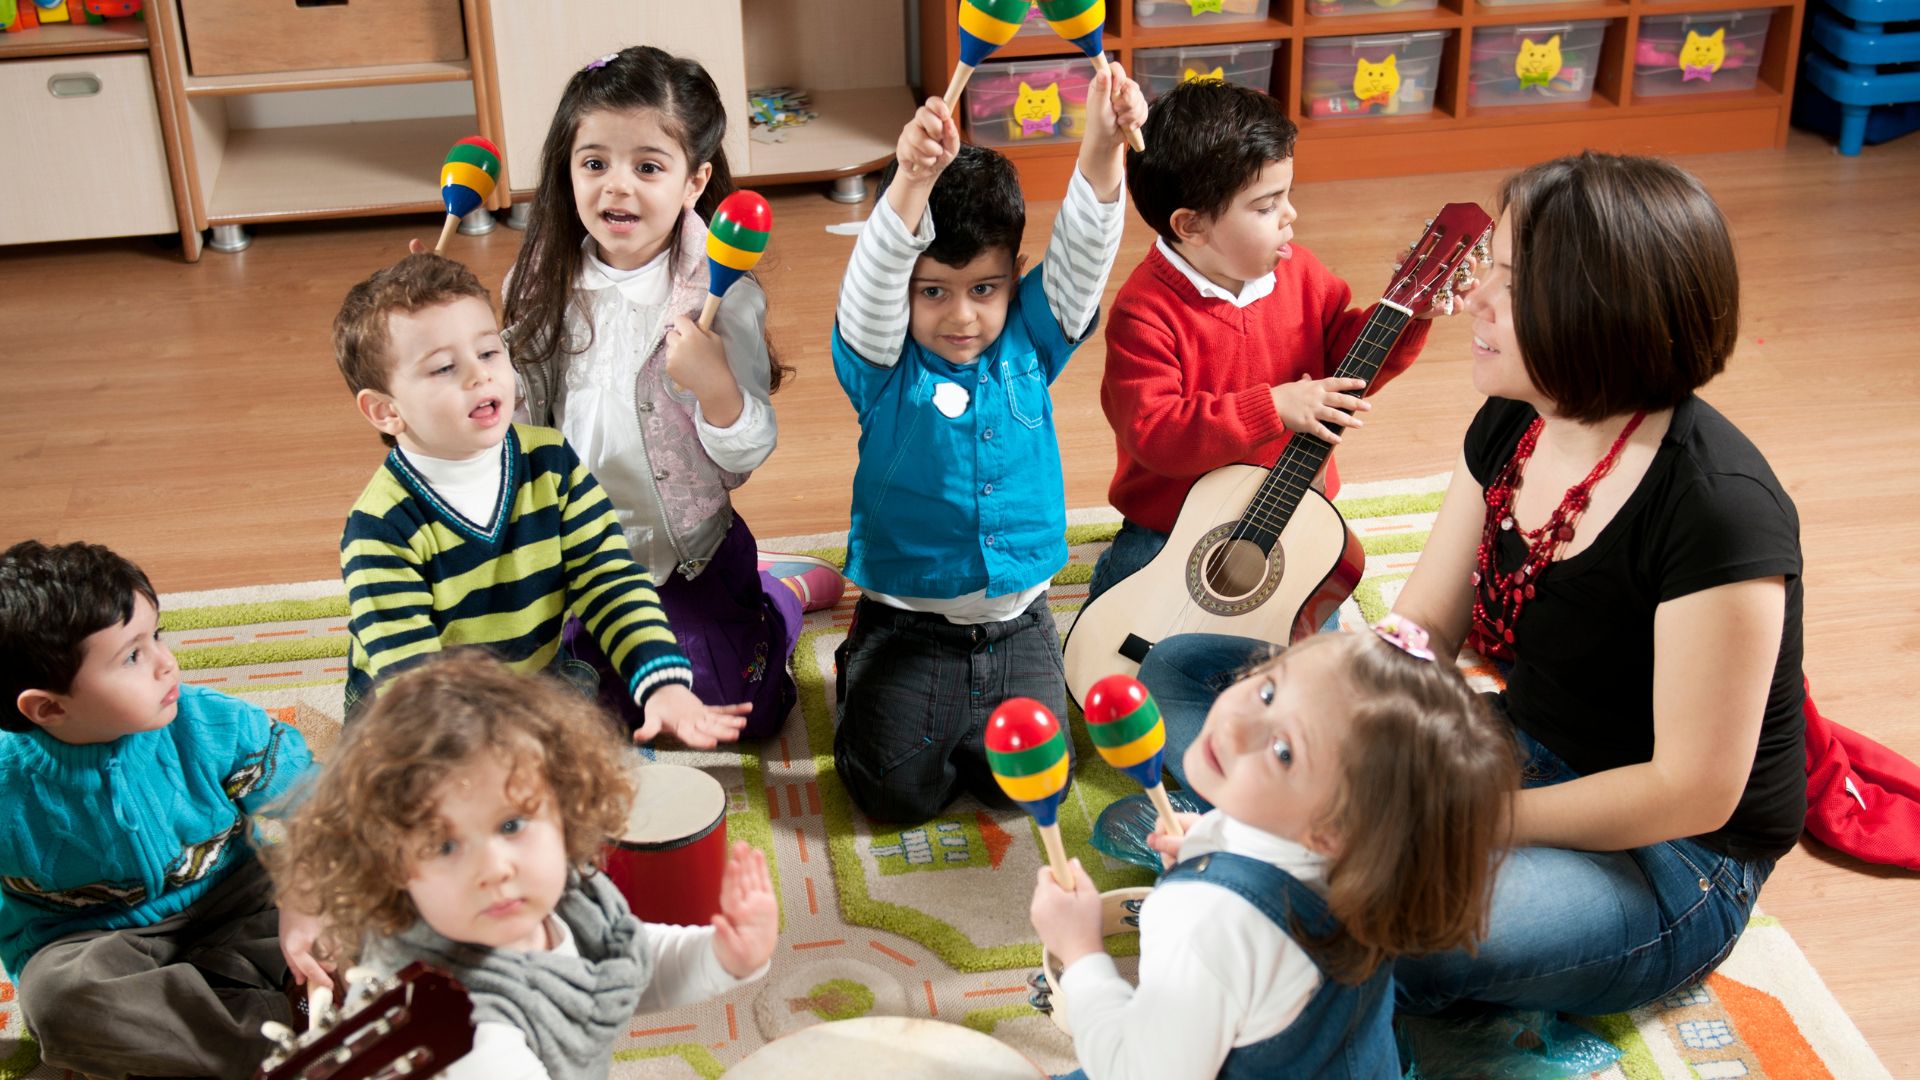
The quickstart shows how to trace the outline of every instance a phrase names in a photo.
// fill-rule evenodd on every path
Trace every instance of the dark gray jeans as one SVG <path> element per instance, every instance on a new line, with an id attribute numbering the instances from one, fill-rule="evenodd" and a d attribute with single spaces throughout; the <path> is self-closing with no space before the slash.
<path id="1" fill-rule="evenodd" d="M 273 1047 L 259 1032 L 264 1020 L 292 1023 L 293 1011 L 282 988 L 288 971 L 278 944 L 278 916 L 269 879 L 257 860 L 249 859 L 187 909 L 150 926 L 76 933 L 36 951 L 17 978 L 21 1011 L 47 1065 L 99 1076 L 181 1076 L 250 1077 Z"/>
<path id="2" fill-rule="evenodd" d="M 859 599 L 850 632 L 836 652 L 839 722 L 834 742 L 836 768 L 857 806 L 873 820 L 916 824 L 934 817 L 965 791 L 993 807 L 1012 806 L 991 775 L 983 742 L 990 714 L 1008 697 L 1028 697 L 1047 705 L 1064 726 L 1067 720 L 1063 662 L 1059 638 L 1046 594 L 1012 620 L 978 625 L 958 625 L 939 615 L 906 611 L 864 598 Z"/>

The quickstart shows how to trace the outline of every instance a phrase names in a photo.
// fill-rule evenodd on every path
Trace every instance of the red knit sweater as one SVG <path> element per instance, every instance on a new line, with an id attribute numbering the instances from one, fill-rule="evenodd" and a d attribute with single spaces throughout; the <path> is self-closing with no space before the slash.
<path id="1" fill-rule="evenodd" d="M 1278 263 L 1274 292 L 1242 309 L 1220 299 L 1205 298 L 1155 245 L 1118 292 L 1107 326 L 1107 359 L 1100 400 L 1116 436 L 1118 462 L 1108 499 L 1127 519 L 1156 531 L 1171 532 L 1183 500 L 1199 476 L 1235 462 L 1271 467 L 1290 437 L 1274 407 L 1270 388 L 1307 374 L 1316 379 L 1331 376 L 1365 324 L 1368 312 L 1349 308 L 1351 289 L 1297 243 L 1290 259 Z M 1373 384 L 1375 390 L 1412 364 L 1429 332 L 1427 320 L 1414 320 L 1390 354 Z M 1327 485 L 1329 497 L 1338 491 L 1338 477 L 1329 458 Z"/>

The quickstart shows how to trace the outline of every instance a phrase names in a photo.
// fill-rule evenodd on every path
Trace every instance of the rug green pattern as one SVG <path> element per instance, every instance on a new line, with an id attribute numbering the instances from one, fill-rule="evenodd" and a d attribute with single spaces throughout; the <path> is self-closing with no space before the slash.
<path id="1" fill-rule="evenodd" d="M 870 825 L 854 808 L 833 770 L 832 652 L 847 630 L 851 596 L 833 611 L 809 614 L 793 660 L 800 703 L 780 736 L 757 745 L 712 751 L 661 750 L 658 759 L 707 769 L 728 788 L 728 834 L 766 852 L 782 907 L 782 938 L 768 977 L 715 1001 L 636 1018 L 614 1051 L 613 1077 L 712 1078 L 772 1038 L 847 1011 L 931 1017 L 985 1032 L 1014 1046 L 1051 1073 L 1073 1068 L 1072 1042 L 1026 1004 L 1026 979 L 1039 958 L 1025 912 L 1042 851 L 1032 822 L 1019 812 L 993 812 L 965 798 L 940 818 L 966 839 L 965 853 L 939 872 L 901 872 L 902 827 Z M 1737 950 L 1708 982 L 1635 1013 L 1587 1021 L 1624 1052 L 1602 1080 L 1807 1075 L 1782 1063 L 1817 1061 L 1831 1078 L 1887 1075 L 1776 920 L 1757 915 Z M 303 730 L 323 755 L 337 735 L 346 648 L 346 604 L 336 581 L 163 597 L 162 628 L 190 681 L 247 696 Z M 1342 620 L 1375 619 L 1391 606 L 1425 540 L 1446 476 L 1390 484 L 1350 485 L 1337 505 L 1363 543 L 1368 571 Z M 1150 874 L 1095 853 L 1087 841 L 1099 810 L 1138 786 L 1095 754 L 1076 709 L 1067 718 L 1076 748 L 1075 782 L 1059 813 L 1063 839 L 1103 890 L 1150 883 Z M 1077 511 L 1067 533 L 1072 560 L 1055 575 L 1052 608 L 1064 629 L 1083 601 L 1093 562 L 1117 528 L 1112 515 Z M 0 982 L 0 1080 L 55 1080 L 21 1025 L 12 984 Z M 770 541 L 768 547 L 844 559 L 843 535 Z M 1109 941 L 1122 956 L 1138 946 L 1132 934 Z"/>

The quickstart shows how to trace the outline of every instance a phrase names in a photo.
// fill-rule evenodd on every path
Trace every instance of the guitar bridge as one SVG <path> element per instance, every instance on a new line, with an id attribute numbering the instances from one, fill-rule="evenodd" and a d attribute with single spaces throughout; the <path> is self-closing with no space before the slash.
<path id="1" fill-rule="evenodd" d="M 1129 632 L 1117 650 L 1120 655 L 1137 665 L 1143 662 L 1147 654 L 1155 644 Z"/>

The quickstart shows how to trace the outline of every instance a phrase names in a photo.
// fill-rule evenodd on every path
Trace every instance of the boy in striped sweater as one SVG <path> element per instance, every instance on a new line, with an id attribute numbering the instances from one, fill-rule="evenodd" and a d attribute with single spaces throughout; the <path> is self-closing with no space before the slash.
<path id="1" fill-rule="evenodd" d="M 515 383 L 487 291 L 464 265 L 421 253 L 377 273 L 351 290 L 333 324 L 336 360 L 360 411 L 391 449 L 350 512 L 342 537 L 341 562 L 350 605 L 348 719 L 379 678 L 453 645 L 484 645 L 516 671 L 556 669 L 573 681 L 593 677 L 589 666 L 569 660 L 562 629 L 570 610 L 597 641 L 646 720 L 633 735 L 640 743 L 665 730 L 692 747 L 737 739 L 746 705 L 704 706 L 691 691 L 692 671 L 666 622 L 647 569 L 633 561 L 609 500 L 557 430 L 511 423 Z"/>

